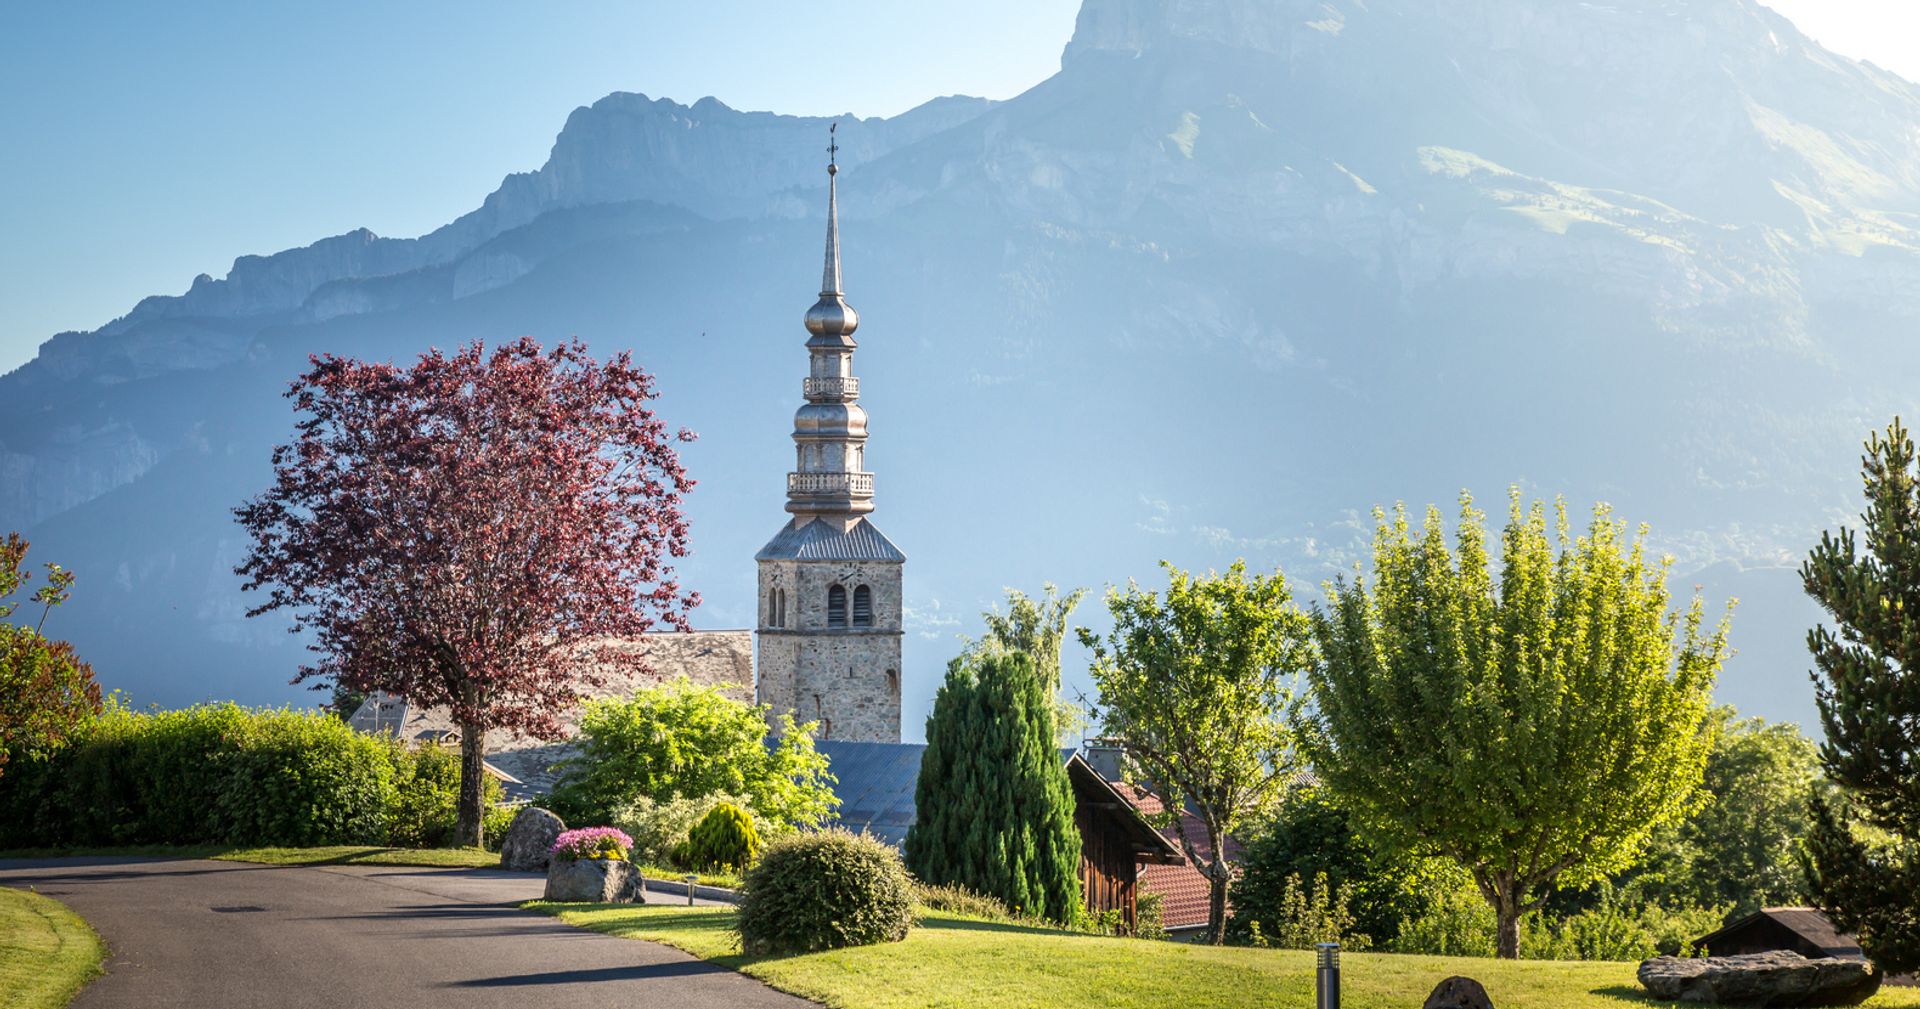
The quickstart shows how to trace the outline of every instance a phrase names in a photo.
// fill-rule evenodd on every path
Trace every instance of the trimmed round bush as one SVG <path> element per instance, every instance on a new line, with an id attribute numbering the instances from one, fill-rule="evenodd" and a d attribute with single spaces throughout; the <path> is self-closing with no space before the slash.
<path id="1" fill-rule="evenodd" d="M 733 804 L 723 803 L 710 810 L 690 831 L 688 839 L 688 860 L 694 868 L 723 868 L 741 869 L 753 864 L 760 851 L 761 842 L 751 816 L 747 811 Z"/>
<path id="2" fill-rule="evenodd" d="M 795 953 L 904 940 L 912 921 L 911 885 L 897 851 L 876 840 L 837 828 L 793 835 L 770 844 L 743 880 L 736 924 L 744 952 L 750 955 Z"/>

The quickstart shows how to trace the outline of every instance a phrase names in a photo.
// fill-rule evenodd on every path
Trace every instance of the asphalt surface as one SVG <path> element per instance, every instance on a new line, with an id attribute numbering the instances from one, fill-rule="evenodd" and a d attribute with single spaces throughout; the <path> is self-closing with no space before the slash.
<path id="1" fill-rule="evenodd" d="M 268 1009 L 483 1009 L 548 1005 L 579 1009 L 719 1009 L 811 1009 L 812 1004 L 663 945 L 590 933 L 511 905 L 540 896 L 544 877 L 498 871 L 367 866 L 280 867 L 218 861 L 78 858 L 0 861 L 0 885 L 33 888 L 70 906 L 92 924 L 110 947 L 105 974 L 81 993 L 72 1009 Z M 685 904 L 683 895 L 648 893 L 652 902 Z"/>

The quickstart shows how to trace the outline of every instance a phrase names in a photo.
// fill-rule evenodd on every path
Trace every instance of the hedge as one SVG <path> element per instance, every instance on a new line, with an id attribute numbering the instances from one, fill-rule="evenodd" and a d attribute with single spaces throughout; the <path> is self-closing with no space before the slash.
<path id="1" fill-rule="evenodd" d="M 0 777 L 0 847 L 39 847 L 176 844 L 309 846 L 339 844 L 432 843 L 441 833 L 436 822 L 452 814 L 438 751 L 409 752 L 392 741 L 356 732 L 336 717 L 288 709 L 250 709 L 229 703 L 143 713 L 112 706 L 69 746 L 47 758 L 15 758 Z"/>

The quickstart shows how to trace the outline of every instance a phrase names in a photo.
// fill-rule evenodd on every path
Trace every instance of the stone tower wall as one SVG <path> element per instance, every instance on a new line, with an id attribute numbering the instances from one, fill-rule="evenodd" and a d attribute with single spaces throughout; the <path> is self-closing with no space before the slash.
<path id="1" fill-rule="evenodd" d="M 798 721 L 818 721 L 820 737 L 842 740 L 900 742 L 901 598 L 901 564 L 888 562 L 766 560 L 760 562 L 756 669 L 758 701 L 771 706 L 774 715 L 790 711 Z M 828 594 L 831 585 L 842 584 L 848 593 L 849 627 L 836 629 L 828 625 Z M 851 627 L 854 588 L 867 584 L 872 594 L 873 626 Z M 769 603 L 776 588 L 786 594 L 785 622 L 778 623 Z"/>

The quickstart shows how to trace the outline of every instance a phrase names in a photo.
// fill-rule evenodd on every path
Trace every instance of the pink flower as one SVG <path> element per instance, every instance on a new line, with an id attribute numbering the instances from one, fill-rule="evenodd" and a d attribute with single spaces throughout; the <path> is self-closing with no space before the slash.
<path id="1" fill-rule="evenodd" d="M 586 859 L 608 859 L 625 860 L 633 844 L 632 838 L 624 832 L 612 827 L 604 826 L 569 830 L 560 834 L 549 850 L 553 857 L 567 861 Z"/>

